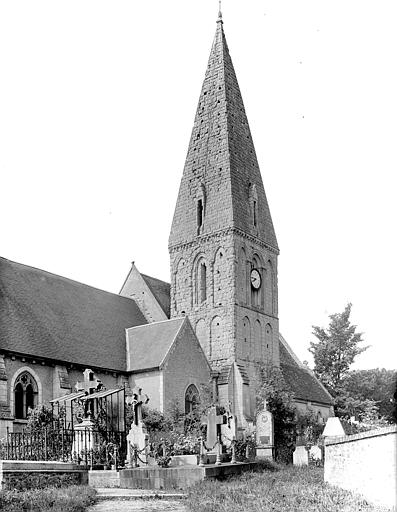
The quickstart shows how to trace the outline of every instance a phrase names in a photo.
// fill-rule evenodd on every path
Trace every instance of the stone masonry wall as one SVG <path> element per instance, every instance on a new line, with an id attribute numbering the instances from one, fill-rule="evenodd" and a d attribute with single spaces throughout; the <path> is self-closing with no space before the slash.
<path id="1" fill-rule="evenodd" d="M 329 483 L 362 494 L 370 501 L 389 506 L 396 506 L 397 489 L 396 485 L 397 465 L 397 426 L 393 426 L 354 435 L 327 439 L 325 445 L 325 457 L 324 480 Z"/>
<path id="2" fill-rule="evenodd" d="M 227 234 L 215 234 L 211 236 L 202 236 L 194 243 L 187 244 L 171 252 L 171 316 L 175 317 L 187 314 L 205 353 L 215 368 L 237 360 L 272 362 L 279 365 L 278 342 L 277 293 L 277 257 L 263 247 L 256 241 L 243 236 L 238 236 L 232 231 Z M 250 273 L 255 258 L 261 274 L 260 302 L 258 306 L 252 305 Z M 198 299 L 200 282 L 197 268 L 201 261 L 206 264 L 206 280 L 207 298 L 202 302 Z M 247 331 L 246 337 L 243 330 Z"/>
<path id="3" fill-rule="evenodd" d="M 176 251 L 171 253 L 171 274 L 172 278 L 171 291 L 171 317 L 187 315 L 198 337 L 207 358 L 218 366 L 233 361 L 235 353 L 234 341 L 235 337 L 234 314 L 234 295 L 235 291 L 234 280 L 234 247 L 233 238 L 231 234 L 224 236 L 215 235 L 199 237 L 195 243 L 188 244 Z M 206 300 L 201 301 L 197 298 L 199 282 L 197 275 L 197 266 L 202 260 L 206 265 L 206 285 L 207 295 Z"/>

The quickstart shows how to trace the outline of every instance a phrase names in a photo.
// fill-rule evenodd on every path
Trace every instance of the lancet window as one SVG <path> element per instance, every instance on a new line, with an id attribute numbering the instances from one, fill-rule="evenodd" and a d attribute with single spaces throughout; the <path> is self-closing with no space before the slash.
<path id="1" fill-rule="evenodd" d="M 20 374 L 17 378 L 14 385 L 15 413 L 15 418 L 20 419 L 27 419 L 30 410 L 34 408 L 37 404 L 38 390 L 36 381 L 29 372 L 25 371 Z"/>

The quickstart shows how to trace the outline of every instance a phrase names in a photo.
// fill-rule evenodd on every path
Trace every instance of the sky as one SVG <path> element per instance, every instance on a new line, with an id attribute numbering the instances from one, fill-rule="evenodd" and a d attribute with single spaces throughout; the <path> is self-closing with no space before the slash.
<path id="1" fill-rule="evenodd" d="M 133 261 L 141 272 L 169 281 L 168 237 L 197 104 L 216 25 L 218 6 L 217 0 L 185 1 L 22 0 L 0 1 L 0 256 L 113 292 L 118 293 Z M 241 89 L 280 248 L 278 279 L 280 330 L 300 358 L 312 362 L 308 349 L 314 325 L 327 326 L 330 314 L 342 312 L 349 301 L 353 304 L 351 318 L 369 348 L 357 358 L 353 368 L 397 367 L 395 295 L 397 287 L 396 196 L 397 78 L 395 63 L 397 3 L 393 0 L 222 0 L 224 30 Z"/>

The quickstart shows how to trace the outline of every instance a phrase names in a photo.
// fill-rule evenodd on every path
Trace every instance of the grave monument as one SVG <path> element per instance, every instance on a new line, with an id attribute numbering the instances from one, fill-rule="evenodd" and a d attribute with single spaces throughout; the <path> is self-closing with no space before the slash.
<path id="1" fill-rule="evenodd" d="M 93 401 L 86 400 L 84 403 L 84 411 L 80 422 L 74 427 L 72 451 L 72 454 L 76 454 L 79 459 L 83 451 L 89 451 L 95 448 L 94 443 L 94 437 L 93 432 L 94 428 L 94 424 L 92 420 L 93 408 Z M 90 369 L 85 369 L 83 373 L 84 378 L 83 382 L 78 381 L 75 385 L 75 392 L 84 391 L 86 397 L 104 388 L 102 382 L 96 378 L 94 372 Z"/>
<path id="2" fill-rule="evenodd" d="M 256 454 L 258 459 L 274 459 L 274 425 L 273 414 L 267 410 L 266 400 L 264 404 L 264 409 L 257 414 L 256 419 Z"/>
<path id="3" fill-rule="evenodd" d="M 147 431 L 142 418 L 142 406 L 149 402 L 149 398 L 146 394 L 142 394 L 142 389 L 140 388 L 134 390 L 131 398 L 126 401 L 133 406 L 134 414 L 134 419 L 127 437 L 127 454 L 126 467 L 135 467 L 141 465 L 147 465 L 148 461 L 148 449 L 149 441 Z"/>
<path id="4" fill-rule="evenodd" d="M 200 465 L 207 463 L 211 463 L 215 461 L 215 464 L 221 464 L 222 460 L 222 434 L 221 427 L 228 424 L 228 416 L 224 413 L 224 409 L 217 406 L 211 406 L 207 411 L 206 415 L 203 417 L 202 422 L 207 426 L 206 441 L 202 443 L 200 458 Z"/>

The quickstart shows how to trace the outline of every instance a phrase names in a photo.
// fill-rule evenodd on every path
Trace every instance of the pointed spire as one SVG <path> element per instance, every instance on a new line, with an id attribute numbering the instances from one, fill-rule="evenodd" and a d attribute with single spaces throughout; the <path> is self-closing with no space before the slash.
<path id="1" fill-rule="evenodd" d="M 219 22 L 223 23 L 222 18 L 221 2 L 221 0 L 219 0 L 219 5 L 218 18 L 217 22 Z"/>
<path id="2" fill-rule="evenodd" d="M 201 197 L 204 216 L 200 234 L 208 234 L 224 229 L 234 228 L 260 240 L 277 252 L 278 248 L 276 237 L 247 118 L 240 90 L 223 29 L 222 13 L 220 9 L 216 31 L 200 96 L 190 141 L 169 240 L 170 247 L 196 239 L 198 233 L 196 203 Z M 252 202 L 256 203 L 257 217 L 254 225 L 252 219 Z"/>

